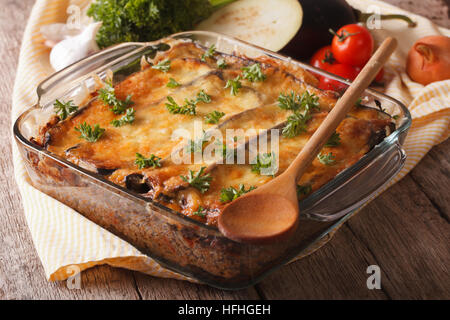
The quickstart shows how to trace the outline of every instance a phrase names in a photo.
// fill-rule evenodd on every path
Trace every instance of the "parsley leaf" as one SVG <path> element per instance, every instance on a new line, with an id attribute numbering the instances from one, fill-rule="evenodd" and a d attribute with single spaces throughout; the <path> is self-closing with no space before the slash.
<path id="1" fill-rule="evenodd" d="M 196 115 L 196 101 L 190 100 L 185 99 L 185 105 L 181 106 L 176 103 L 174 99 L 170 96 L 167 97 L 168 103 L 165 104 L 165 105 L 168 111 L 173 114 L 182 114 L 186 115 L 187 114 L 192 115 Z"/>
<path id="2" fill-rule="evenodd" d="M 206 58 L 213 58 L 215 53 L 215 50 L 216 48 L 214 44 L 210 46 L 207 50 L 201 57 L 201 61 L 205 62 L 206 60 Z"/>
<path id="3" fill-rule="evenodd" d="M 59 116 L 61 120 L 65 120 L 69 115 L 77 111 L 78 110 L 78 106 L 74 105 L 72 100 L 68 101 L 64 103 L 58 100 L 56 100 L 54 104 L 54 109 L 55 113 Z"/>
<path id="4" fill-rule="evenodd" d="M 163 61 L 162 61 L 157 64 L 152 66 L 153 69 L 159 70 L 165 73 L 167 73 L 170 69 L 171 65 L 171 61 L 167 59 Z"/>
<path id="5" fill-rule="evenodd" d="M 226 188 L 222 188 L 220 196 L 220 201 L 223 203 L 232 201 L 236 199 L 244 194 L 256 189 L 256 187 L 252 186 L 247 190 L 246 190 L 244 185 L 240 184 L 238 189 L 237 189 L 233 187 Z"/>
<path id="6" fill-rule="evenodd" d="M 251 82 L 256 82 L 254 81 L 260 82 L 265 80 L 266 79 L 266 75 L 262 72 L 260 65 L 256 63 L 250 66 L 240 68 L 243 72 L 243 78 L 248 80 Z"/>
<path id="7" fill-rule="evenodd" d="M 135 164 L 137 165 L 139 169 L 141 169 L 149 167 L 154 167 L 152 168 L 160 167 L 162 166 L 160 162 L 161 158 L 156 156 L 153 154 L 151 154 L 149 158 L 145 158 L 142 154 L 138 153 L 136 153 L 136 157 Z"/>
<path id="8" fill-rule="evenodd" d="M 217 61 L 217 65 L 219 69 L 223 69 L 227 68 L 228 65 L 227 64 L 225 60 L 224 59 L 220 59 Z"/>
<path id="9" fill-rule="evenodd" d="M 224 115 L 225 117 L 225 113 L 214 110 L 213 112 L 209 113 L 205 116 L 205 123 L 210 124 L 217 124 Z"/>
<path id="10" fill-rule="evenodd" d="M 99 97 L 102 101 L 110 106 L 114 114 L 121 114 L 131 105 L 135 103 L 131 101 L 131 97 L 129 94 L 126 99 L 127 100 L 118 100 L 115 94 L 115 90 L 111 82 L 106 82 L 105 86 L 99 90 Z"/>
<path id="11" fill-rule="evenodd" d="M 209 190 L 212 178 L 208 172 L 208 174 L 204 174 L 204 169 L 207 167 L 201 167 L 201 168 L 196 174 L 194 171 L 190 170 L 188 176 L 180 176 L 185 182 L 189 183 L 189 185 L 197 189 L 202 193 L 204 193 Z"/>
<path id="12" fill-rule="evenodd" d="M 287 124 L 285 126 L 282 131 L 282 135 L 288 138 L 292 138 L 298 135 L 303 132 L 307 131 L 306 125 L 307 121 L 311 119 L 311 115 L 309 113 L 303 114 L 297 111 L 290 115 L 287 120 Z"/>
<path id="13" fill-rule="evenodd" d="M 201 206 L 199 206 L 197 210 L 194 213 L 193 211 L 193 215 L 196 215 L 202 218 L 204 218 L 206 215 L 206 209 L 205 209 Z"/>
<path id="14" fill-rule="evenodd" d="M 252 164 L 251 167 L 251 171 L 259 174 L 263 174 L 260 172 L 262 171 L 267 175 L 274 175 L 276 172 L 278 168 L 276 166 L 276 158 L 275 153 L 271 152 L 273 153 L 266 153 L 257 155 L 256 159 L 256 163 Z M 272 170 L 268 172 L 265 172 L 261 169 L 269 169 L 267 168 L 272 168 Z"/>
<path id="15" fill-rule="evenodd" d="M 209 103 L 211 102 L 211 97 L 207 94 L 203 91 L 205 90 L 201 90 L 197 95 L 197 97 L 196 102 L 200 102 Z"/>
<path id="16" fill-rule="evenodd" d="M 322 155 L 320 152 L 317 157 L 320 163 L 321 163 L 325 165 L 333 165 L 335 162 L 335 157 L 330 151 L 330 153 L 326 155 Z"/>
<path id="17" fill-rule="evenodd" d="M 230 79 L 226 82 L 225 89 L 230 88 L 230 94 L 234 96 L 236 96 L 237 95 L 239 90 L 242 86 L 241 82 L 240 81 L 241 77 L 239 76 L 235 77 L 237 78 L 231 79 Z"/>
<path id="18" fill-rule="evenodd" d="M 101 127 L 97 124 L 96 123 L 93 129 L 90 125 L 85 122 L 81 124 L 80 123 L 80 127 L 75 127 L 74 129 L 79 132 L 81 133 L 80 139 L 81 137 L 89 142 L 96 142 L 103 134 L 105 130 L 104 128 L 99 128 Z"/>
<path id="19" fill-rule="evenodd" d="M 177 82 L 174 78 L 170 78 L 169 81 L 166 86 L 170 88 L 175 88 L 181 85 L 181 84 Z"/>
<path id="20" fill-rule="evenodd" d="M 119 119 L 116 119 L 110 122 L 115 127 L 120 127 L 126 124 L 130 124 L 134 122 L 135 118 L 134 116 L 135 112 L 136 111 L 132 108 L 130 108 L 126 110 L 126 114 Z"/>
<path id="21" fill-rule="evenodd" d="M 339 145 L 340 145 L 340 135 L 338 133 L 334 132 L 331 136 L 327 142 L 324 146 L 327 147 L 335 147 Z"/>
<path id="22" fill-rule="evenodd" d="M 310 112 L 314 109 L 319 109 L 319 98 L 315 94 L 311 94 L 307 91 L 303 92 L 301 96 L 297 94 L 293 91 L 291 91 L 290 94 L 286 94 L 280 93 L 278 100 L 278 106 L 283 109 L 287 110 L 291 110 L 295 111 L 300 109 L 306 112 Z"/>

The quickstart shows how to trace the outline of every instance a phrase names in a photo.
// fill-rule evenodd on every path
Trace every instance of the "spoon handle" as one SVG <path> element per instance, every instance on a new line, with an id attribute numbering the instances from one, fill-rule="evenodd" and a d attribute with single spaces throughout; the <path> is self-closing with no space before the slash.
<path id="1" fill-rule="evenodd" d="M 388 36 L 376 51 L 350 86 L 336 104 L 319 127 L 314 133 L 289 167 L 284 174 L 290 175 L 299 179 L 309 166 L 349 111 L 372 81 L 394 51 L 397 45 L 396 39 Z"/>

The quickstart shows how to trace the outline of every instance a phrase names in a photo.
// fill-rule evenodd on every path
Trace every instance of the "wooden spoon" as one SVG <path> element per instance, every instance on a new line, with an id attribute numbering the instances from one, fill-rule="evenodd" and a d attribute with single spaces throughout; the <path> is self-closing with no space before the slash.
<path id="1" fill-rule="evenodd" d="M 218 228 L 226 237 L 239 242 L 256 243 L 270 243 L 288 238 L 295 230 L 298 224 L 299 212 L 298 201 L 296 189 L 297 182 L 312 162 L 346 115 L 375 77 L 397 46 L 397 41 L 390 37 L 385 40 L 367 63 L 355 80 L 339 100 L 288 168 L 281 174 L 266 184 L 244 195 L 227 205 L 218 219 Z"/>

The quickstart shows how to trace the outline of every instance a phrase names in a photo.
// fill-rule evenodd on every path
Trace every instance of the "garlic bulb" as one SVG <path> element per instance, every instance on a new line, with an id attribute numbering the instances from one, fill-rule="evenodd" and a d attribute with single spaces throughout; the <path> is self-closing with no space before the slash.
<path id="1" fill-rule="evenodd" d="M 95 40 L 97 32 L 101 25 L 102 24 L 98 22 L 87 25 L 78 35 L 73 36 L 69 36 L 55 45 L 52 49 L 50 55 L 50 63 L 55 70 L 58 71 L 83 58 L 99 50 Z"/>

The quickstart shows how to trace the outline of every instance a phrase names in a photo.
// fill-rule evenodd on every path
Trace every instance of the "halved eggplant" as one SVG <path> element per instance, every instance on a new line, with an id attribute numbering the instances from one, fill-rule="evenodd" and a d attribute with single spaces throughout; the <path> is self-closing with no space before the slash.
<path id="1" fill-rule="evenodd" d="M 302 19 L 303 15 L 302 8 L 298 0 L 246 0 L 232 3 L 215 12 L 207 19 L 196 26 L 196 30 L 204 30 L 217 32 L 232 36 L 268 49 L 273 51 L 277 51 L 284 47 L 298 32 L 302 24 Z"/>

